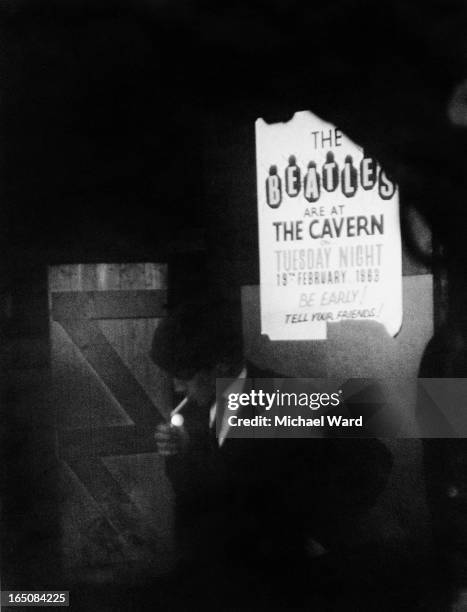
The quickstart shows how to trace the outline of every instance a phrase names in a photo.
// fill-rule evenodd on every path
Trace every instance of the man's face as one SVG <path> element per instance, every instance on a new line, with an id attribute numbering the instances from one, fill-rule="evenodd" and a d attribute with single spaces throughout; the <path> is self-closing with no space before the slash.
<path id="1" fill-rule="evenodd" d="M 211 369 L 203 369 L 188 377 L 184 376 L 181 378 L 174 377 L 174 381 L 175 391 L 183 394 L 187 396 L 189 400 L 194 402 L 199 406 L 205 406 L 215 401 L 216 389 L 216 377 L 217 371 L 215 367 Z"/>

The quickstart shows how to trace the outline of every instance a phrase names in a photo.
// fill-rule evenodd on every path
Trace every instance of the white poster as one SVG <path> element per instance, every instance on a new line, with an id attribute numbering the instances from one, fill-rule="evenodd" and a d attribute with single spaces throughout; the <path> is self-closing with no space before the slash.
<path id="1" fill-rule="evenodd" d="M 297 112 L 289 122 L 269 125 L 261 119 L 256 120 L 256 141 L 262 332 L 274 340 L 326 339 L 327 324 L 351 320 L 375 321 L 383 324 L 390 335 L 397 335 L 402 323 L 402 279 L 398 189 L 374 158 L 365 155 L 363 149 L 351 141 L 337 128 L 307 111 Z"/>

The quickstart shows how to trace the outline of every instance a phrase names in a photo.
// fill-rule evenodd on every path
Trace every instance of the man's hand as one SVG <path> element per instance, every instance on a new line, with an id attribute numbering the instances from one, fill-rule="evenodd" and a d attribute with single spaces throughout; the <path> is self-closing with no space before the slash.
<path id="1" fill-rule="evenodd" d="M 169 423 L 165 423 L 158 426 L 154 435 L 157 445 L 158 453 L 163 456 L 171 456 L 182 453 L 187 448 L 188 442 L 188 435 L 185 428 L 182 426 L 174 426 Z"/>

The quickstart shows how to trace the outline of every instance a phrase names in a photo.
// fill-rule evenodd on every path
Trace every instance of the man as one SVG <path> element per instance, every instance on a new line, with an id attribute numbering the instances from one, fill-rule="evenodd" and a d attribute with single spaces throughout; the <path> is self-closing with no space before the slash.
<path id="1" fill-rule="evenodd" d="M 166 468 L 176 496 L 176 526 L 181 550 L 188 567 L 194 568 L 197 576 L 202 574 L 204 583 L 216 583 L 220 592 L 225 592 L 224 576 L 234 581 L 237 594 L 241 591 L 241 585 L 255 586 L 261 590 L 257 597 L 290 595 L 294 584 L 309 590 L 310 560 L 326 552 L 346 537 L 346 530 L 359 515 L 370 507 L 384 486 L 391 463 L 386 448 L 375 440 L 265 439 L 230 439 L 223 407 L 216 404 L 216 379 L 232 378 L 226 391 L 243 392 L 253 379 L 278 379 L 278 374 L 263 371 L 243 358 L 241 327 L 237 310 L 221 302 L 199 301 L 183 305 L 165 319 L 155 331 L 151 354 L 153 361 L 173 376 L 176 390 L 186 396 L 187 401 L 178 414 L 183 417 L 183 426 L 166 424 L 159 427 L 155 435 L 160 453 L 167 458 Z M 242 416 L 253 416 L 252 406 L 243 406 Z"/>
<path id="2" fill-rule="evenodd" d="M 173 376 L 175 391 L 188 400 L 180 412 L 184 423 L 180 428 L 168 423 L 160 426 L 155 435 L 160 453 L 167 458 L 166 468 L 176 496 L 176 530 L 182 555 L 187 559 L 210 564 L 213 558 L 219 563 L 245 563 L 260 536 L 248 540 L 259 517 L 249 513 L 248 526 L 244 522 L 248 496 L 251 502 L 249 509 L 259 511 L 259 499 L 253 505 L 252 498 L 259 496 L 247 487 L 260 486 L 270 477 L 262 471 L 270 472 L 266 457 L 250 466 L 251 454 L 255 449 L 255 440 L 228 440 L 224 418 L 217 419 L 220 431 L 216 431 L 216 414 L 219 408 L 216 403 L 216 379 L 234 379 L 237 391 L 241 391 L 247 378 L 274 378 L 273 372 L 263 371 L 244 360 L 238 311 L 219 301 L 207 302 L 202 300 L 184 304 L 164 320 L 155 331 L 151 353 L 154 362 Z"/>

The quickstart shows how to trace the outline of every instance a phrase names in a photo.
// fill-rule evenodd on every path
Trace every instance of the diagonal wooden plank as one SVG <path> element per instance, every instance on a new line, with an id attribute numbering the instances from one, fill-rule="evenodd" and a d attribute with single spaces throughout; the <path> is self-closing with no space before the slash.
<path id="1" fill-rule="evenodd" d="M 136 424 L 155 427 L 163 418 L 161 414 L 107 339 L 100 329 L 97 321 L 85 319 L 62 319 L 60 323 L 73 341 L 79 348 L 87 361 L 94 369 L 100 378 L 133 421 Z"/>
<path id="2" fill-rule="evenodd" d="M 114 542 L 125 559 L 135 558 L 152 563 L 156 563 L 159 541 L 159 537 L 155 530 L 148 525 L 141 511 L 115 480 L 99 458 L 92 457 L 87 459 L 74 460 L 66 462 L 99 506 L 114 536 Z"/>

